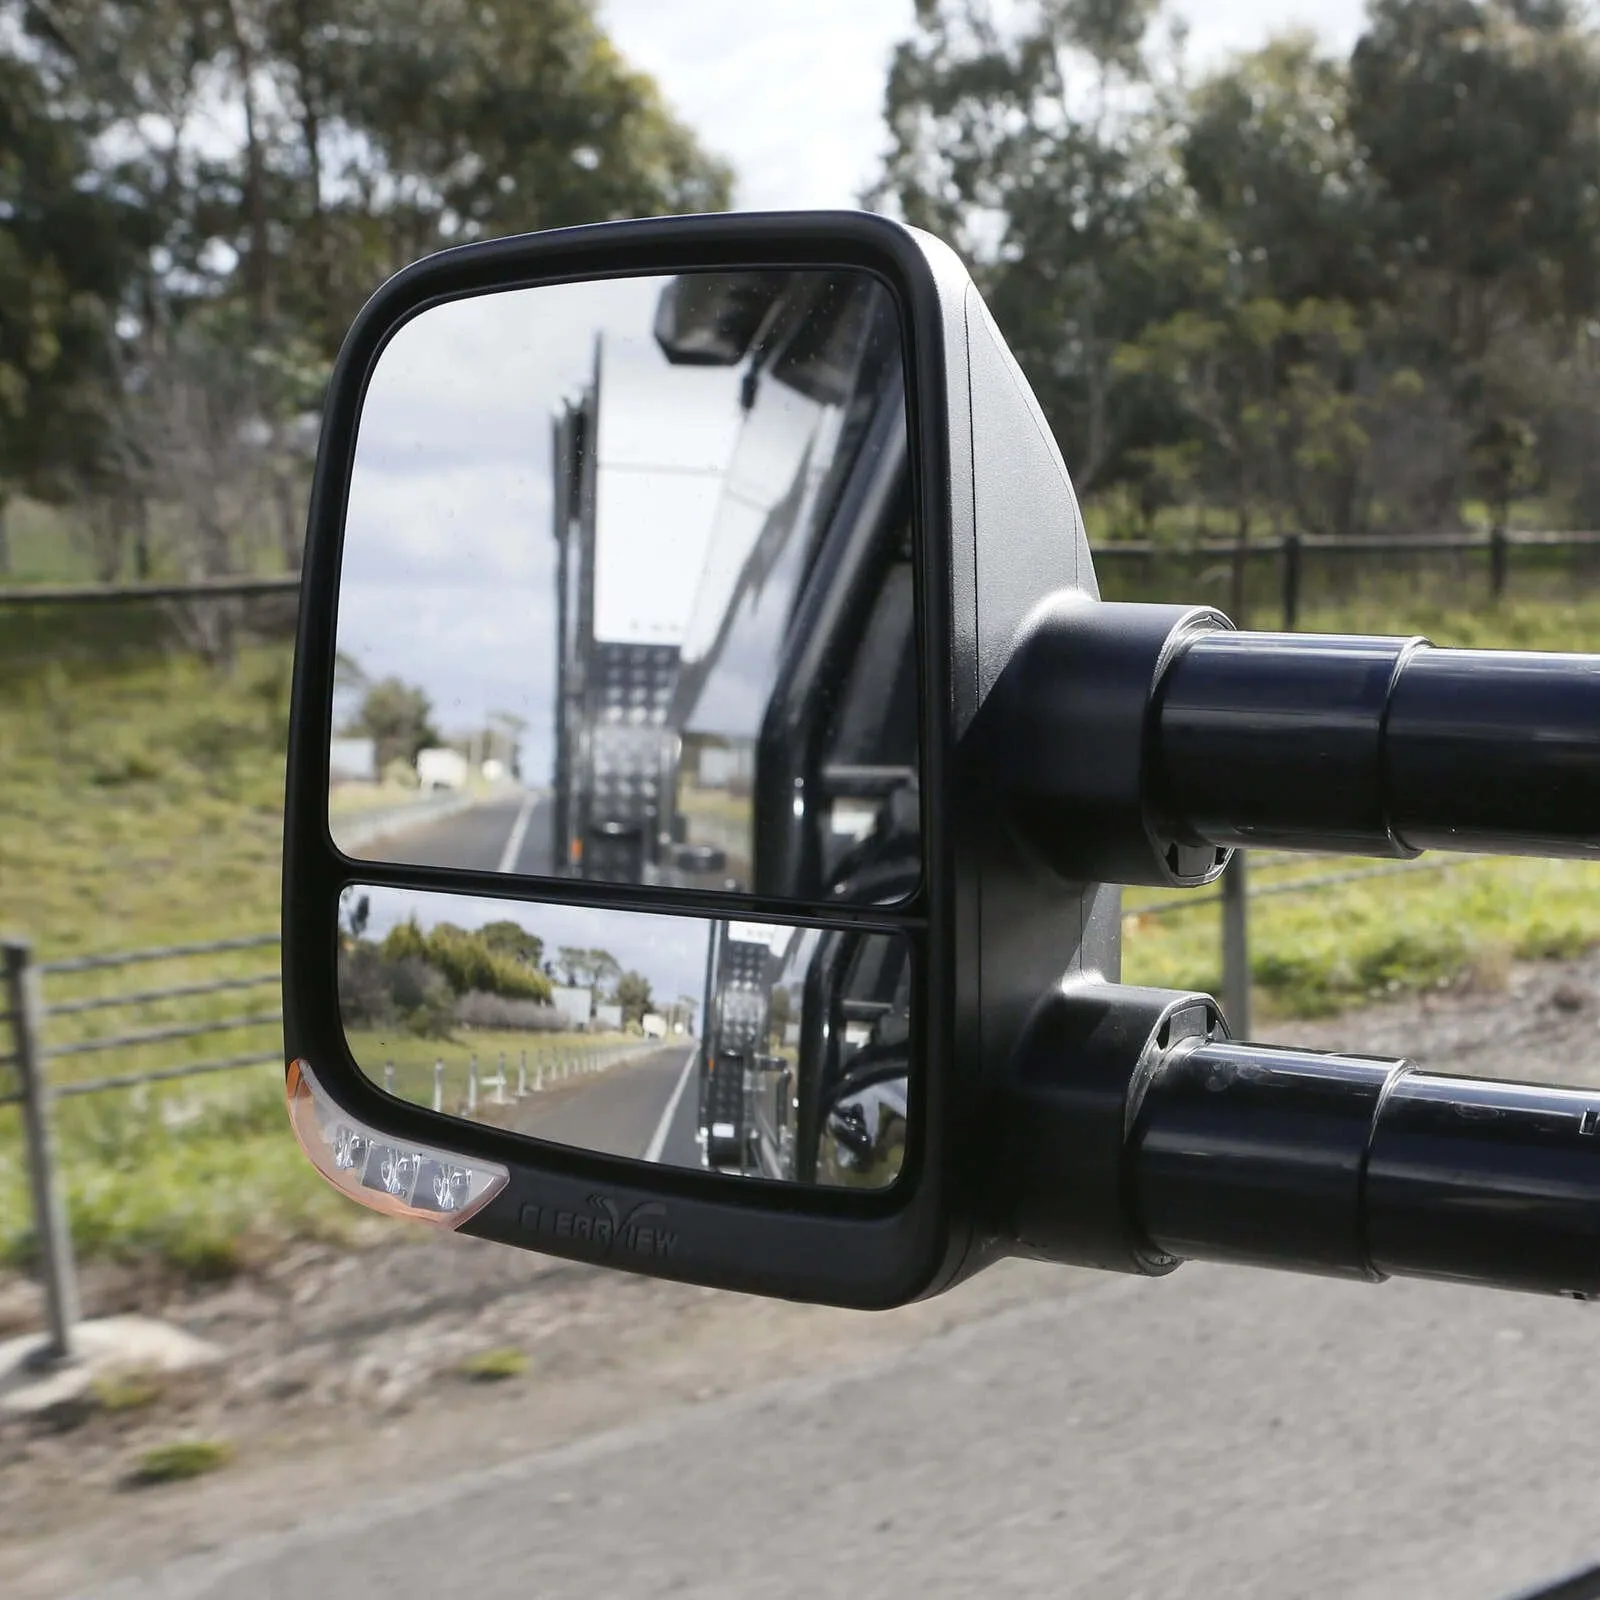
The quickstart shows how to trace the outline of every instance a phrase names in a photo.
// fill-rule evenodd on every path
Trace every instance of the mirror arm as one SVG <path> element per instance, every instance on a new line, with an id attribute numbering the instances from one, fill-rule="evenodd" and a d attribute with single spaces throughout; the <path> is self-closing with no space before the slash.
<path id="1" fill-rule="evenodd" d="M 1072 881 L 1189 886 L 1212 880 L 1237 846 L 1410 858 L 1427 849 L 1585 858 L 1600 854 L 1600 656 L 1435 648 L 1424 639 L 1235 632 L 1223 616 L 1206 608 L 1100 603 L 1074 595 L 1051 597 L 1035 612 L 998 685 L 1001 749 L 1014 823 L 1040 854 Z"/>
<path id="2" fill-rule="evenodd" d="M 1600 1296 L 1600 1091 L 1434 1075 L 1406 1062 L 1232 1042 L 1207 997 L 1079 980 L 1061 987 L 1038 1010 L 1006 1077 L 995 1214 L 1012 1249 L 1047 1259 L 1152 1275 L 1188 1259 L 1227 1261 L 1378 1281 L 1391 1276 L 1416 1276 L 1585 1298 Z"/>

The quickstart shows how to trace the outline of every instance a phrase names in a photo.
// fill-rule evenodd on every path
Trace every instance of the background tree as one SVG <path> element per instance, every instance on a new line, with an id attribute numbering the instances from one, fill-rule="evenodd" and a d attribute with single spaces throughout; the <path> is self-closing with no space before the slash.
<path id="1" fill-rule="evenodd" d="M 384 772 L 394 761 L 413 767 L 420 750 L 438 745 L 439 737 L 432 723 L 431 702 L 424 691 L 392 676 L 378 681 L 367 690 L 359 716 L 350 724 L 349 732 L 369 736 L 375 741 L 379 770 Z"/>
<path id="2" fill-rule="evenodd" d="M 0 54 L 0 574 L 11 569 L 5 526 L 6 501 L 19 492 L 59 503 L 81 487 L 101 488 L 105 471 L 106 397 L 115 377 L 111 359 L 115 308 L 133 271 L 144 224 L 136 208 L 125 204 L 93 163 L 94 124 L 74 119 L 57 104 L 49 75 L 33 60 Z M 116 558 L 102 547 L 94 552 L 94 567 L 102 576 Z"/>
<path id="3" fill-rule="evenodd" d="M 966 255 L 1063 446 L 1079 489 L 1088 492 L 1115 477 L 1130 451 L 1149 441 L 1151 395 L 1116 358 L 1117 349 L 1153 318 L 1182 309 L 1182 285 L 1197 246 L 1175 155 L 1169 104 L 1175 47 L 1160 52 L 1152 0 L 1049 0 L 1020 29 L 1006 30 L 982 0 L 920 0 L 916 34 L 896 50 L 885 97 L 892 149 L 872 196 L 915 223 L 946 235 Z"/>
<path id="4" fill-rule="evenodd" d="M 1600 49 L 1586 16 L 1564 0 L 1379 0 L 1347 61 L 1291 34 L 1189 83 L 1179 43 L 1152 5 L 1062 0 L 999 13 L 981 0 L 920 0 L 914 33 L 896 52 L 885 99 L 891 149 L 874 196 L 962 248 L 1054 424 L 1079 488 L 1150 533 L 1164 504 L 1223 509 L 1238 536 L 1263 523 L 1341 534 L 1393 526 L 1414 530 L 1456 523 L 1470 493 L 1501 517 L 1515 494 L 1540 491 L 1568 516 L 1600 517 L 1600 468 L 1591 467 L 1597 372 L 1593 350 L 1600 271 Z"/>
<path id="5" fill-rule="evenodd" d="M 586 0 L 529 0 L 501 7 L 451 0 L 0 0 L 0 493 L 45 494 L 74 508 L 72 524 L 100 578 L 163 572 L 200 575 L 297 565 L 317 416 L 332 357 L 350 319 L 378 282 L 411 259 L 450 242 L 567 223 L 726 205 L 730 174 L 668 110 L 653 82 L 617 54 Z M 227 639 L 199 641 L 226 659 Z"/>
<path id="6" fill-rule="evenodd" d="M 613 995 L 613 1002 L 622 1008 L 624 1023 L 638 1025 L 653 1005 L 651 984 L 646 977 L 636 971 L 628 970 L 617 978 Z"/>
<path id="7" fill-rule="evenodd" d="M 508 919 L 502 919 L 484 925 L 479 932 L 489 948 L 537 969 L 542 966 L 544 946 L 542 939 L 524 929 L 520 924 Z"/>
<path id="8" fill-rule="evenodd" d="M 621 976 L 623 969 L 614 956 L 603 948 L 559 947 L 556 957 L 556 966 L 567 985 L 601 990 Z"/>

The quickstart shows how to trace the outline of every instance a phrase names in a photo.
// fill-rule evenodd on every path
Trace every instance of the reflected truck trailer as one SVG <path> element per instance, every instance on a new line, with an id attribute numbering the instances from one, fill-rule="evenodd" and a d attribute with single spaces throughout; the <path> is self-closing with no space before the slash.
<path id="1" fill-rule="evenodd" d="M 897 320 L 888 292 L 865 274 L 812 272 L 699 274 L 666 280 L 655 319 L 656 371 L 597 352 L 593 381 L 556 419 L 555 513 L 561 598 L 554 785 L 559 869 L 591 877 L 830 899 L 840 865 L 873 829 L 893 796 L 915 795 L 917 718 L 904 391 Z M 728 367 L 730 408 L 661 425 L 674 367 Z M 637 550 L 659 533 L 671 561 L 641 562 Z"/>
<path id="2" fill-rule="evenodd" d="M 626 346 L 608 347 L 604 334 L 596 336 L 591 379 L 558 412 L 553 421 L 552 517 L 557 549 L 557 643 L 553 785 L 556 872 L 611 881 L 645 882 L 656 878 L 672 842 L 672 805 L 679 739 L 668 721 L 683 643 L 732 437 L 734 408 L 684 410 L 670 390 L 670 369 L 629 358 Z"/>
<path id="3" fill-rule="evenodd" d="M 786 1181 L 880 1188 L 895 1179 L 904 1153 L 912 997 L 910 947 L 901 936 L 855 930 L 725 922 L 715 925 L 708 955 L 700 1082 L 700 1141 L 704 1165 L 711 1170 Z"/>
<path id="4" fill-rule="evenodd" d="M 716 922 L 708 947 L 699 1082 L 699 1139 L 705 1166 L 712 1170 L 741 1173 L 761 1172 L 762 1160 L 756 1137 L 755 1097 L 762 1079 L 769 1073 L 772 1051 L 774 979 L 784 945 L 797 931 L 768 923 Z"/>

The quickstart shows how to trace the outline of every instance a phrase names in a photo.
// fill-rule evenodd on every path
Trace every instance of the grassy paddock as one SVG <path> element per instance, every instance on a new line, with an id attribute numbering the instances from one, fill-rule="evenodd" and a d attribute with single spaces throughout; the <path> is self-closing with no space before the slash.
<path id="1" fill-rule="evenodd" d="M 1600 941 L 1600 865 L 1526 860 L 1475 860 L 1446 868 L 1323 888 L 1310 893 L 1254 897 L 1250 906 L 1251 976 L 1266 1015 L 1310 1017 L 1407 989 L 1447 985 L 1467 976 L 1490 985 L 1503 981 L 1509 960 L 1573 956 Z M 1143 889 L 1125 895 L 1124 976 L 1134 983 L 1221 990 L 1220 907 L 1213 904 L 1162 916 L 1139 917 L 1138 907 L 1173 896 Z M 1308 858 L 1301 864 L 1251 873 L 1251 889 L 1354 865 L 1348 859 Z"/>

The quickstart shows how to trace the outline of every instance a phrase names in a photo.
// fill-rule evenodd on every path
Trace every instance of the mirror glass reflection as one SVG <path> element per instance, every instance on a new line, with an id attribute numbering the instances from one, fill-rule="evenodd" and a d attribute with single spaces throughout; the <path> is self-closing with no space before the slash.
<path id="1" fill-rule="evenodd" d="M 342 898 L 338 986 L 347 1041 L 358 1068 L 388 1093 L 454 1117 L 492 1124 L 518 1134 L 616 1156 L 793 1183 L 878 1188 L 894 1183 L 904 1156 L 913 995 L 910 945 L 896 934 L 499 900 L 377 887 L 352 887 Z"/>
<path id="2" fill-rule="evenodd" d="M 869 273 L 842 269 L 716 273 L 569 283 L 488 294 L 432 306 L 401 327 L 377 359 L 361 414 L 347 511 L 339 603 L 328 819 L 335 843 L 356 859 L 881 903 L 903 898 L 918 880 L 917 688 L 903 364 L 898 319 L 890 293 Z"/>

